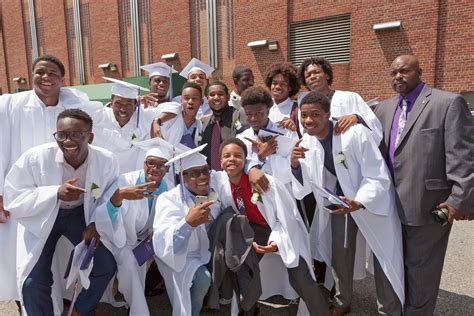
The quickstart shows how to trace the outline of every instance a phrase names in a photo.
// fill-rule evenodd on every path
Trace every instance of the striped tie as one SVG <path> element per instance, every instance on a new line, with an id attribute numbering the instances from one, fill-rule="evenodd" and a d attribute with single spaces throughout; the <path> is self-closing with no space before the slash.
<path id="1" fill-rule="evenodd" d="M 399 144 L 400 138 L 401 135 L 405 127 L 406 122 L 407 118 L 407 109 L 408 103 L 406 99 L 404 98 L 402 101 L 402 106 L 400 115 L 398 123 L 398 129 L 395 142 L 395 148 L 397 148 Z"/>
<path id="2" fill-rule="evenodd" d="M 238 211 L 242 214 L 244 214 L 246 209 L 245 206 L 245 205 L 240 192 L 240 189 L 241 188 L 237 187 L 235 189 L 236 194 L 236 198 Z"/>

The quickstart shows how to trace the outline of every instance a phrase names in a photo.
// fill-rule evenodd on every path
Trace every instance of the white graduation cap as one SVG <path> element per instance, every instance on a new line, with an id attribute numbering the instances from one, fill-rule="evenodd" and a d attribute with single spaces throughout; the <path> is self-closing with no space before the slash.
<path id="1" fill-rule="evenodd" d="M 206 74 L 206 77 L 208 77 L 213 73 L 215 69 L 196 58 L 193 58 L 185 67 L 180 73 L 181 76 L 187 79 L 190 72 L 197 70 L 200 70 Z"/>
<path id="2" fill-rule="evenodd" d="M 108 77 L 101 77 L 106 80 L 115 83 L 112 85 L 111 94 L 117 96 L 118 96 L 129 99 L 137 99 L 139 94 L 140 90 L 146 91 L 150 91 L 149 89 L 117 79 Z"/>
<path id="3" fill-rule="evenodd" d="M 167 65 L 166 63 L 162 62 L 159 62 L 155 63 L 141 66 L 140 68 L 149 73 L 149 78 L 151 78 L 158 75 L 159 76 L 170 78 L 171 74 L 176 73 L 178 72 L 173 68 Z"/>
<path id="4" fill-rule="evenodd" d="M 205 165 L 207 165 L 207 161 L 206 156 L 199 153 L 203 148 L 207 146 L 207 143 L 192 149 L 185 151 L 171 159 L 165 165 L 169 165 L 173 163 L 177 163 L 178 165 L 177 171 L 181 173 L 186 170 L 191 168 L 198 167 Z"/>
<path id="5" fill-rule="evenodd" d="M 133 145 L 147 151 L 145 157 L 153 156 L 169 160 L 176 154 L 179 154 L 183 152 L 183 150 L 176 147 L 159 137 L 154 137 L 156 138 L 149 139 L 142 141 L 138 142 L 134 142 Z"/>

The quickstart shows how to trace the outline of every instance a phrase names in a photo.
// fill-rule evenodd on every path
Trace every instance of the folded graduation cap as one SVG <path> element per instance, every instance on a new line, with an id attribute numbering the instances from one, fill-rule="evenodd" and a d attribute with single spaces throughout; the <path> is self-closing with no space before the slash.
<path id="1" fill-rule="evenodd" d="M 89 246 L 86 246 L 84 241 L 78 244 L 71 252 L 69 260 L 68 266 L 65 273 L 64 278 L 67 279 L 66 288 L 68 288 L 78 280 L 84 288 L 88 289 L 90 284 L 89 275 L 92 269 L 93 265 L 93 256 L 95 249 L 95 241 L 94 237 Z"/>
<path id="2" fill-rule="evenodd" d="M 213 73 L 215 69 L 212 67 L 199 60 L 200 59 L 193 58 L 185 67 L 180 73 L 181 76 L 187 79 L 188 79 L 189 73 L 196 70 L 200 70 L 206 74 L 206 77 L 208 77 Z"/>

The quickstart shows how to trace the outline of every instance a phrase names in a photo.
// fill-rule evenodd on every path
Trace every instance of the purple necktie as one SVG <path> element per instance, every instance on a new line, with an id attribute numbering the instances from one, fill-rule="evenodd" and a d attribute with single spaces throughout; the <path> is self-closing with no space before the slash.
<path id="1" fill-rule="evenodd" d="M 394 147 L 396 148 L 398 147 L 401 135 L 405 127 L 406 122 L 407 118 L 407 109 L 408 103 L 407 99 L 403 98 L 402 103 L 401 111 L 398 124 L 398 128 L 396 136 L 395 145 Z"/>
<path id="2" fill-rule="evenodd" d="M 220 155 L 219 151 L 221 142 L 221 131 L 220 122 L 221 121 L 216 118 L 212 131 L 211 144 L 211 168 L 217 171 L 220 171 L 221 169 L 220 159 Z"/>

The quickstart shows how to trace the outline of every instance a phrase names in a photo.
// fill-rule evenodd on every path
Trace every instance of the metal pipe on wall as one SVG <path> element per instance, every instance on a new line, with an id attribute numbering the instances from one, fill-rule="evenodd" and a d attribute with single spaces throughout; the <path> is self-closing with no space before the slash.
<path id="1" fill-rule="evenodd" d="M 84 69 L 83 44 L 82 43 L 81 18 L 80 13 L 80 0 L 73 0 L 73 11 L 74 27 L 76 43 L 77 67 L 78 65 L 79 81 L 81 85 L 86 84 Z"/>
<path id="2" fill-rule="evenodd" d="M 206 16 L 207 20 L 208 42 L 208 55 L 209 63 L 212 67 L 217 68 L 218 66 L 218 56 L 217 27 L 216 0 L 206 0 Z"/>
<path id="3" fill-rule="evenodd" d="M 140 76 L 141 72 L 140 68 L 141 64 L 140 38 L 139 27 L 139 22 L 138 11 L 137 0 L 130 0 L 131 27 L 132 33 L 132 39 L 134 59 L 134 68 L 135 76 Z"/>
<path id="4" fill-rule="evenodd" d="M 39 53 L 37 37 L 36 19 L 35 14 L 34 0 L 29 0 L 28 4 L 29 14 L 30 26 L 31 40 L 33 55 L 33 60 L 35 60 L 39 57 Z"/>

